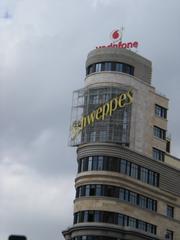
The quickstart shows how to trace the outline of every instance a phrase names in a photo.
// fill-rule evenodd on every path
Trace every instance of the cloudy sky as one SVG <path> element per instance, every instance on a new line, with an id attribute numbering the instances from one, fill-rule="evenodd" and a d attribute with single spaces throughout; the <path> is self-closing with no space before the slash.
<path id="1" fill-rule="evenodd" d="M 170 98 L 169 123 L 169 130 L 172 135 L 172 154 L 180 157 L 180 134 L 179 127 L 180 119 L 179 96 L 180 86 L 180 46 L 179 42 L 180 36 L 180 5 L 179 0 L 123 0 L 0 0 L 0 134 L 0 239 L 7 240 L 9 234 L 14 233 L 27 235 L 29 240 L 62 240 L 61 230 L 72 224 L 72 215 L 74 192 L 74 178 L 76 174 L 76 150 L 67 146 L 69 124 L 72 95 L 72 91 L 83 86 L 85 72 L 84 65 L 87 53 L 98 45 L 110 43 L 109 34 L 113 29 L 125 26 L 124 41 L 137 40 L 140 44 L 138 53 L 153 61 L 153 85 L 163 93 Z"/>

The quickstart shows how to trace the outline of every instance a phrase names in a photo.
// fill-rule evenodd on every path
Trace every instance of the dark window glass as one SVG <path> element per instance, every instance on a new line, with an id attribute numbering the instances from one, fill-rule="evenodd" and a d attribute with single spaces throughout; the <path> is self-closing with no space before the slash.
<path id="1" fill-rule="evenodd" d="M 84 211 L 84 222 L 88 222 L 88 211 Z"/>
<path id="2" fill-rule="evenodd" d="M 135 229 L 136 228 L 140 229 L 140 230 L 154 234 L 156 234 L 156 226 L 151 224 L 129 216 L 118 213 L 105 211 L 92 211 L 86 210 L 88 211 L 82 211 L 74 214 L 74 222 L 75 224 L 81 222 L 101 222 L 113 224 L 117 224 L 121 226 L 127 226 Z"/>
<path id="3" fill-rule="evenodd" d="M 118 214 L 118 220 L 117 224 L 121 226 L 125 225 L 124 224 L 124 219 L 122 214 Z"/>
<path id="4" fill-rule="evenodd" d="M 128 226 L 134 228 L 136 228 L 136 219 L 131 217 L 129 217 L 129 219 Z"/>
<path id="5" fill-rule="evenodd" d="M 125 200 L 125 189 L 121 188 L 120 187 L 119 195 L 119 199 L 124 200 Z"/>
<path id="6" fill-rule="evenodd" d="M 111 66 L 112 68 L 112 63 L 110 62 L 105 62 L 105 71 L 111 71 L 112 70 Z"/>
<path id="7" fill-rule="evenodd" d="M 88 75 L 95 72 L 107 71 L 111 71 L 122 72 L 132 75 L 134 75 L 134 67 L 129 65 L 125 63 L 113 62 L 99 62 L 101 63 L 96 63 L 89 66 L 88 67 L 86 71 L 87 76 Z"/>
<path id="8" fill-rule="evenodd" d="M 96 196 L 102 196 L 102 191 L 101 188 L 102 190 L 102 185 L 96 185 Z"/>
<path id="9" fill-rule="evenodd" d="M 88 211 L 88 222 L 94 222 L 94 211 Z"/>
<path id="10" fill-rule="evenodd" d="M 138 177 L 138 166 L 135 164 L 131 163 L 131 176 L 137 179 Z"/>
<path id="11" fill-rule="evenodd" d="M 148 169 L 141 167 L 140 172 L 140 180 L 146 183 L 148 183 Z"/>
<path id="12" fill-rule="evenodd" d="M 119 239 L 112 237 L 103 236 L 99 236 L 93 235 L 94 236 L 89 235 L 85 236 L 85 235 L 81 236 L 77 236 L 71 239 L 72 240 L 119 240 Z"/>
<path id="13" fill-rule="evenodd" d="M 96 157 L 93 157 L 92 168 L 92 170 L 98 170 L 98 157 L 94 156 Z"/>
<path id="14" fill-rule="evenodd" d="M 98 170 L 103 170 L 103 158 L 104 157 L 100 156 L 98 158 Z"/>
<path id="15" fill-rule="evenodd" d="M 159 127 L 155 126 L 154 127 L 154 136 L 164 140 L 166 139 L 166 130 L 163 129 Z"/>
<path id="16" fill-rule="evenodd" d="M 90 196 L 90 185 L 87 185 L 85 189 L 85 192 L 86 196 Z"/>
<path id="17" fill-rule="evenodd" d="M 126 174 L 126 171 L 127 167 L 126 169 L 127 163 L 127 161 L 123 159 L 121 159 L 120 170 L 120 172 Z"/>
<path id="18" fill-rule="evenodd" d="M 123 64 L 121 63 L 116 63 L 116 67 L 115 71 L 122 72 L 123 70 Z"/>
<path id="19" fill-rule="evenodd" d="M 159 184 L 159 174 L 148 169 L 140 166 L 136 164 L 130 162 L 124 159 L 120 159 L 115 157 L 101 156 L 95 156 L 91 157 L 87 157 L 79 160 L 78 163 L 79 164 L 78 169 L 79 172 L 95 170 L 93 171 L 102 171 L 102 170 L 106 171 L 110 171 L 119 172 L 135 178 L 149 184 L 154 186 L 158 186 Z"/>
<path id="20" fill-rule="evenodd" d="M 166 212 L 167 217 L 172 218 L 174 217 L 174 207 L 167 205 L 167 214 Z"/>
<path id="21" fill-rule="evenodd" d="M 153 149 L 153 159 L 161 161 L 164 161 L 165 156 L 165 152 L 162 151 L 158 149 L 154 148 Z"/>
<path id="22" fill-rule="evenodd" d="M 129 201 L 129 192 L 126 188 L 124 198 L 125 201 Z"/>
<path id="23" fill-rule="evenodd" d="M 96 194 L 96 186 L 94 185 L 90 185 L 90 194 L 89 192 L 90 196 L 95 196 Z"/>
<path id="24" fill-rule="evenodd" d="M 146 223 L 142 221 L 139 220 L 138 223 L 138 229 L 145 231 L 146 231 Z"/>
<path id="25" fill-rule="evenodd" d="M 81 169 L 83 169 L 83 171 L 87 171 L 88 165 L 88 160 L 87 162 L 88 159 L 87 158 L 83 158 L 82 161 Z"/>
<path id="26" fill-rule="evenodd" d="M 137 203 L 137 194 L 133 192 L 129 192 L 129 202 L 136 205 Z"/>
<path id="27" fill-rule="evenodd" d="M 118 199 L 129 202 L 130 203 L 138 206 L 142 208 L 146 208 L 152 211 L 156 211 L 157 209 L 157 201 L 152 199 L 136 193 L 124 188 L 107 185 L 96 184 L 93 184 L 89 185 L 84 185 L 77 188 L 76 193 L 76 198 L 82 197 L 84 196 L 88 197 L 89 196 L 101 196 L 117 198 Z"/>
<path id="28" fill-rule="evenodd" d="M 161 106 L 156 104 L 155 107 L 155 115 L 162 118 L 167 119 L 167 109 Z"/>
<path id="29" fill-rule="evenodd" d="M 142 208 L 146 208 L 146 198 L 144 196 L 140 195 L 139 198 L 139 206 Z"/>
<path id="30" fill-rule="evenodd" d="M 165 239 L 168 240 L 173 240 L 173 231 L 167 230 L 166 229 Z"/>

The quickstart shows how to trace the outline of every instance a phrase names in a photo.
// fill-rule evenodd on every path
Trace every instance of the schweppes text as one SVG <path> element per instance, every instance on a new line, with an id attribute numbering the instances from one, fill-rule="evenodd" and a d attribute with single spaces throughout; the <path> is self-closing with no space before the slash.
<path id="1" fill-rule="evenodd" d="M 130 90 L 117 96 L 113 98 L 109 101 L 105 103 L 87 115 L 82 117 L 79 121 L 75 121 L 73 124 L 72 129 L 72 137 L 75 138 L 80 132 L 82 130 L 87 126 L 89 125 L 93 126 L 95 121 L 104 120 L 107 116 L 111 116 L 115 111 L 128 105 L 132 103 L 133 101 L 133 94 L 132 90 Z"/>

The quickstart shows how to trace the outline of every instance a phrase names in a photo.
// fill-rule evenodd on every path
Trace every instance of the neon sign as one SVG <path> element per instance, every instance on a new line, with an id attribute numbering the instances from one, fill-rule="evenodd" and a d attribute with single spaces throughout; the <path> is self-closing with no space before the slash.
<path id="1" fill-rule="evenodd" d="M 74 121 L 71 130 L 71 138 L 74 139 L 75 139 L 84 128 L 89 125 L 93 126 L 95 121 L 103 120 L 106 118 L 104 117 L 110 116 L 114 113 L 113 112 L 130 104 L 133 102 L 133 94 L 132 90 L 130 90 L 117 96 L 113 98 L 109 101 L 105 103 L 101 106 L 96 109 L 89 114 L 85 116 L 83 116 L 80 120 L 76 121 Z"/>

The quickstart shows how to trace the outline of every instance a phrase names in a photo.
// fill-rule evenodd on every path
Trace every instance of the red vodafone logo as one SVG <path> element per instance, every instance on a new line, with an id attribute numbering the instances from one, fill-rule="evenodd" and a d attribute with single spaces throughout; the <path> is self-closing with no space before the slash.
<path id="1" fill-rule="evenodd" d="M 113 30 L 110 35 L 110 37 L 113 42 L 117 42 L 121 40 L 122 38 L 122 32 L 118 29 L 114 30 Z"/>
<path id="2" fill-rule="evenodd" d="M 110 37 L 112 42 L 109 44 L 108 45 L 96 46 L 96 48 L 128 48 L 126 49 L 138 48 L 139 43 L 137 41 L 123 42 L 122 43 L 123 32 L 123 28 L 119 29 L 116 29 L 111 32 Z"/>

